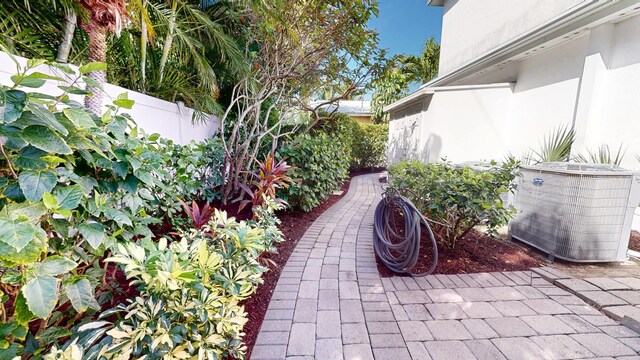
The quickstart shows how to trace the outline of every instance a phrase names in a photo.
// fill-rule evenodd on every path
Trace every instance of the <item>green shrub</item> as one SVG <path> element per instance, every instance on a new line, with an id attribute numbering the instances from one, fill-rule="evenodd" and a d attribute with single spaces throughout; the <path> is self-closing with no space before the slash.
<path id="1" fill-rule="evenodd" d="M 30 60 L 25 68 L 12 78 L 14 87 L 0 86 L 0 257 L 0 311 L 3 321 L 0 325 L 0 349 L 12 356 L 33 354 L 70 335 L 70 328 L 80 320 L 92 317 L 101 307 L 110 305 L 120 286 L 103 265 L 101 260 L 118 244 L 152 236 L 148 226 L 175 212 L 180 205 L 176 198 L 214 198 L 216 187 L 220 180 L 221 155 L 219 142 L 215 140 L 179 147 L 155 134 L 147 136 L 128 115 L 118 113 L 122 109 L 129 109 L 134 103 L 124 94 L 119 96 L 101 117 L 91 115 L 79 104 L 71 100 L 68 94 L 83 94 L 84 90 L 74 86 L 62 87 L 63 93 L 55 97 L 21 89 L 42 87 L 46 80 L 66 80 L 31 71 L 42 61 Z M 73 84 L 86 78 L 63 65 L 51 64 L 70 77 Z M 81 72 L 104 65 L 95 63 L 81 68 Z"/>
<path id="2" fill-rule="evenodd" d="M 390 187 L 409 191 L 404 192 L 426 216 L 433 225 L 439 241 L 452 248 L 476 225 L 486 225 L 488 234 L 495 235 L 498 228 L 506 224 L 515 212 L 513 208 L 505 206 L 501 196 L 515 190 L 515 180 L 518 172 L 519 162 L 511 161 L 500 165 L 492 161 L 489 171 L 475 171 L 468 166 L 457 167 L 448 162 L 422 164 L 416 161 L 400 162 L 389 167 Z"/>
<path id="3" fill-rule="evenodd" d="M 168 139 L 159 139 L 158 153 L 160 157 L 161 167 L 167 173 L 161 175 L 158 185 L 154 190 L 154 197 L 157 201 L 157 208 L 155 213 L 160 217 L 166 216 L 175 228 L 183 228 L 188 224 L 181 215 L 182 211 L 181 205 L 176 199 L 185 201 L 192 200 L 200 202 L 211 202 L 220 198 L 220 190 L 224 180 L 222 172 L 224 157 L 224 150 L 220 138 L 211 138 L 200 142 L 193 141 L 186 145 L 179 145 Z"/>
<path id="4" fill-rule="evenodd" d="M 269 199 L 267 206 L 262 206 L 258 222 L 237 222 L 218 210 L 209 225 L 200 230 L 193 230 L 183 235 L 180 241 L 169 244 L 163 240 L 158 243 L 147 241 L 136 244 L 119 245 L 114 256 L 107 260 L 123 264 L 127 277 L 140 289 L 140 296 L 130 302 L 104 314 L 103 317 L 119 312 L 126 316 L 115 322 L 100 320 L 77 328 L 75 337 L 67 346 L 67 350 L 72 347 L 84 359 L 93 359 L 99 353 L 110 358 L 189 358 L 218 359 L 228 356 L 243 358 L 246 348 L 241 339 L 247 318 L 240 302 L 248 298 L 262 282 L 261 275 L 267 269 L 258 262 L 260 253 L 273 249 L 273 241 L 282 241 L 282 235 L 277 228 L 277 219 L 272 212 L 279 206 Z"/>
<path id="5" fill-rule="evenodd" d="M 322 132 L 318 132 L 313 135 L 308 134 L 300 136 L 279 150 L 279 158 L 286 159 L 287 163 L 294 167 L 293 172 L 296 182 L 283 192 L 282 196 L 291 206 L 300 208 L 304 211 L 309 211 L 319 205 L 321 201 L 329 197 L 332 192 L 339 188 L 348 176 L 350 154 L 338 138 Z"/>
<path id="6" fill-rule="evenodd" d="M 387 157 L 388 124 L 359 124 L 353 135 L 352 144 L 352 154 L 351 169 L 373 168 L 385 166 Z"/>

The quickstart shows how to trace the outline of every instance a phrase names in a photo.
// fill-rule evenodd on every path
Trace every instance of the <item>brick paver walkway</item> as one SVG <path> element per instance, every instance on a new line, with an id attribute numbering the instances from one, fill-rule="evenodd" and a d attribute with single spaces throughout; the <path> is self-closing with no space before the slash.
<path id="1" fill-rule="evenodd" d="M 576 296 L 554 285 L 532 271 L 431 276 L 413 279 L 408 277 L 380 278 L 376 266 L 372 244 L 373 213 L 381 193 L 376 174 L 354 177 L 348 194 L 318 219 L 303 236 L 284 269 L 275 290 L 250 359 L 328 359 L 332 360 L 405 359 L 566 359 L 599 358 L 640 359 L 640 335 L 619 324 L 588 305 Z"/>

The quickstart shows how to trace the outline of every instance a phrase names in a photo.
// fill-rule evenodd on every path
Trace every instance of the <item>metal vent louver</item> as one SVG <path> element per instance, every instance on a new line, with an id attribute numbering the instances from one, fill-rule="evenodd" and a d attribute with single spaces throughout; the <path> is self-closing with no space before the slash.
<path id="1" fill-rule="evenodd" d="M 635 209 L 640 201 L 640 177 L 634 173 L 611 165 L 563 163 L 546 163 L 534 166 L 521 166 L 522 173 L 515 198 L 515 204 L 518 214 L 511 222 L 509 232 L 511 237 L 531 245 L 554 257 L 577 262 L 600 262 L 621 261 L 626 259 L 629 237 Z"/>

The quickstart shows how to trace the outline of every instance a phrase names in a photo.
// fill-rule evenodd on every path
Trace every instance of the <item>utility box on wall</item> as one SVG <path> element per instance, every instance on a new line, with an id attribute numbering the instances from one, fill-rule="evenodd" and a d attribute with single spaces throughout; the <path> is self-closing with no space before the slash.
<path id="1" fill-rule="evenodd" d="M 521 166 L 522 173 L 515 198 L 515 204 L 518 214 L 511 222 L 509 228 L 509 237 L 522 241 L 547 253 L 552 257 L 577 262 L 603 262 L 622 261 L 627 258 L 627 251 L 634 211 L 640 202 L 640 175 L 615 166 L 598 164 L 565 163 L 546 163 L 534 166 Z"/>

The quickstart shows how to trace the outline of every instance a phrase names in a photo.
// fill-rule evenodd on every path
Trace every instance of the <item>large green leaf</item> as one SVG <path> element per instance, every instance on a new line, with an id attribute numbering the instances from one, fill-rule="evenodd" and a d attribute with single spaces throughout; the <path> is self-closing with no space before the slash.
<path id="1" fill-rule="evenodd" d="M 70 259 L 60 256 L 55 255 L 46 258 L 42 261 L 32 265 L 32 270 L 36 277 L 47 276 L 57 276 L 69 272 L 77 267 L 77 263 Z"/>
<path id="2" fill-rule="evenodd" d="M 22 287 L 22 291 L 29 309 L 35 316 L 43 319 L 49 316 L 55 307 L 58 301 L 58 282 L 53 276 L 43 276 L 32 279 Z"/>
<path id="3" fill-rule="evenodd" d="M 30 223 L 26 217 L 21 217 L 14 220 L 6 218 L 0 218 L 0 242 L 7 244 L 18 252 L 22 250 L 26 246 L 34 239 L 36 233 L 36 229 L 34 225 Z"/>
<path id="4" fill-rule="evenodd" d="M 21 202 L 25 200 L 25 199 L 24 195 L 18 184 L 9 184 L 11 185 L 7 186 L 3 192 L 3 195 L 7 197 L 7 198 L 16 202 Z"/>
<path id="5" fill-rule="evenodd" d="M 101 224 L 93 222 L 89 223 L 80 224 L 78 227 L 80 233 L 94 249 L 98 248 L 106 238 L 105 227 Z"/>
<path id="6" fill-rule="evenodd" d="M 57 181 L 57 177 L 56 174 L 50 171 L 43 171 L 27 170 L 20 173 L 18 182 L 23 193 L 26 199 L 32 202 L 36 202 L 42 199 L 45 192 L 51 192 L 55 186 Z"/>
<path id="7" fill-rule="evenodd" d="M 46 207 L 44 206 L 42 202 L 31 203 L 25 202 L 20 203 L 13 203 L 9 204 L 3 208 L 0 212 L 0 216 L 7 217 L 11 219 L 17 219 L 22 216 L 25 216 L 30 222 L 35 223 L 39 221 L 40 219 L 47 211 Z"/>
<path id="8" fill-rule="evenodd" d="M 47 166 L 47 162 L 41 160 L 41 157 L 45 156 L 47 153 L 35 147 L 31 146 L 26 146 L 20 150 L 18 158 L 16 160 L 16 164 L 19 168 L 24 169 L 34 169 L 39 170 L 44 168 Z"/>
<path id="9" fill-rule="evenodd" d="M 123 212 L 119 210 L 111 208 L 107 208 L 109 209 L 104 210 L 104 215 L 108 218 L 113 220 L 121 227 L 125 224 L 131 226 L 132 226 L 132 223 L 130 218 Z"/>
<path id="10" fill-rule="evenodd" d="M 17 322 L 24 325 L 28 324 L 35 316 L 29 309 L 25 299 L 22 293 L 19 293 L 15 300 L 14 307 L 14 314 Z"/>
<path id="11" fill-rule="evenodd" d="M 20 136 L 23 130 L 14 126 L 8 125 L 0 126 L 0 135 L 4 140 L 4 146 L 15 149 L 19 149 L 27 145 L 28 145 Z"/>
<path id="12" fill-rule="evenodd" d="M 83 74 L 83 75 L 93 71 L 105 71 L 107 68 L 107 64 L 103 62 L 91 62 L 81 66 L 79 69 L 80 73 Z"/>
<path id="13" fill-rule="evenodd" d="M 10 267 L 13 265 L 29 265 L 39 260 L 39 259 L 43 252 L 47 249 L 46 245 L 48 241 L 48 236 L 41 228 L 37 227 L 33 240 L 28 243 L 22 250 L 18 251 L 12 246 L 0 240 L 0 260 Z"/>
<path id="14" fill-rule="evenodd" d="M 83 312 L 90 308 L 100 308 L 94 297 L 93 287 L 88 279 L 79 277 L 77 278 L 73 278 L 65 283 L 65 289 L 67 297 L 69 298 L 75 310 L 79 312 Z"/>
<path id="15" fill-rule="evenodd" d="M 38 339 L 41 344 L 48 344 L 53 343 L 59 339 L 65 337 L 72 335 L 72 332 L 68 329 L 58 326 L 51 326 L 42 331 L 38 336 Z"/>
<path id="16" fill-rule="evenodd" d="M 79 185 L 73 185 L 59 188 L 53 193 L 58 202 L 59 208 L 65 210 L 72 210 L 77 208 L 84 195 L 83 187 Z"/>
<path id="17" fill-rule="evenodd" d="M 91 117 L 85 110 L 78 108 L 68 108 L 63 110 L 63 111 L 67 118 L 75 124 L 79 128 L 88 128 L 86 129 L 97 127 L 94 121 Z"/>
<path id="18" fill-rule="evenodd" d="M 42 125 L 51 128 L 64 136 L 68 135 L 68 131 L 66 127 L 59 122 L 51 111 L 50 111 L 41 104 L 37 104 L 31 103 L 28 107 L 32 114 L 36 117 L 39 122 L 37 123 L 30 123 L 27 125 Z M 28 116 L 27 112 L 24 116 Z"/>
<path id="19" fill-rule="evenodd" d="M 36 125 L 27 127 L 21 132 L 20 137 L 26 142 L 38 148 L 48 152 L 63 154 L 71 154 L 72 151 L 64 140 L 50 128 L 43 126 Z"/>
<path id="20" fill-rule="evenodd" d="M 46 74 L 39 72 L 34 72 L 27 75 L 14 75 L 10 78 L 15 84 L 26 87 L 34 88 L 38 88 L 45 84 L 46 80 L 65 81 L 62 78 Z"/>
<path id="21" fill-rule="evenodd" d="M 26 93 L 22 91 L 18 90 L 8 90 L 4 92 L 4 97 L 5 107 L 3 115 L 3 120 L 8 123 L 12 122 L 20 117 L 24 109 L 26 98 Z"/>

